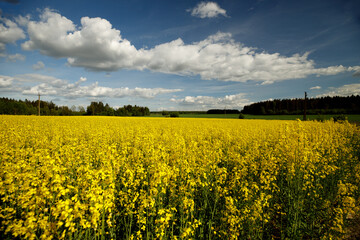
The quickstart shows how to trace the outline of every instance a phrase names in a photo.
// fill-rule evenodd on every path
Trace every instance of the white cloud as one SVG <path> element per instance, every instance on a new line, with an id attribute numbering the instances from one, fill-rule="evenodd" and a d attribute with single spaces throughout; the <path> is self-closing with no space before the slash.
<path id="1" fill-rule="evenodd" d="M 26 83 L 26 85 L 37 83 L 37 85 L 30 87 L 22 87 L 22 94 L 27 95 L 36 95 L 39 93 L 43 95 L 71 98 L 94 97 L 111 97 L 115 98 L 130 97 L 149 98 L 153 98 L 158 95 L 172 93 L 182 91 L 182 89 L 149 88 L 141 88 L 137 87 L 132 89 L 126 87 L 118 88 L 113 88 L 100 86 L 98 82 L 86 85 L 81 85 L 88 80 L 84 77 L 80 77 L 80 79 L 74 83 L 70 83 L 66 80 L 60 79 L 50 76 L 38 74 L 23 74 L 21 75 L 17 75 L 13 77 L 5 76 L 0 76 L 0 87 L 9 87 L 13 81 L 17 81 L 19 83 Z"/>
<path id="2" fill-rule="evenodd" d="M 222 15 L 226 17 L 226 10 L 222 9 L 217 3 L 213 2 L 200 2 L 197 6 L 192 9 L 186 10 L 192 13 L 191 14 L 191 15 L 196 17 L 203 18 L 212 18 Z"/>
<path id="3" fill-rule="evenodd" d="M 44 68 L 45 66 L 45 65 L 42 61 L 38 61 L 36 64 L 32 65 L 32 68 L 35 70 L 40 70 Z"/>
<path id="4" fill-rule="evenodd" d="M 0 74 L 0 88 L 6 88 L 11 86 L 12 84 L 13 78 L 8 76 L 1 76 Z"/>
<path id="5" fill-rule="evenodd" d="M 7 61 L 14 62 L 16 62 L 18 60 L 23 61 L 27 58 L 23 55 L 18 53 L 11 55 L 6 55 Z"/>
<path id="6" fill-rule="evenodd" d="M 175 89 L 153 88 L 137 88 L 131 89 L 126 87 L 120 88 L 112 88 L 100 86 L 98 82 L 85 86 L 79 86 L 79 81 L 74 84 L 66 84 L 60 87 L 56 87 L 49 84 L 42 83 L 22 92 L 26 95 L 36 95 L 39 91 L 42 95 L 61 96 L 69 98 L 94 97 L 111 97 L 116 98 L 129 97 L 152 98 L 160 94 L 171 93 L 175 92 L 182 91 L 181 89 Z"/>
<path id="7" fill-rule="evenodd" d="M 315 74 L 318 76 L 325 75 L 335 75 L 344 72 L 348 71 L 349 68 L 347 68 L 341 65 L 337 66 L 332 66 L 325 68 L 314 69 L 313 72 Z"/>
<path id="8" fill-rule="evenodd" d="M 15 43 L 17 40 L 25 38 L 25 35 L 22 29 L 18 27 L 18 25 L 14 22 L 8 19 L 0 17 L 0 52 L 4 52 L 7 44 L 11 43 Z"/>
<path id="9" fill-rule="evenodd" d="M 38 22 L 30 21 L 28 25 L 28 32 L 30 39 L 22 45 L 23 49 L 28 50 L 39 49 L 42 54 L 58 58 L 63 57 L 67 57 L 70 65 L 83 67 L 94 70 L 109 71 L 126 68 L 133 68 L 139 64 L 134 61 L 139 58 L 139 53 L 133 45 L 127 40 L 121 38 L 120 31 L 112 28 L 111 24 L 106 19 L 83 17 L 81 20 L 82 27 L 78 31 L 72 21 L 46 8 L 41 16 L 41 21 Z"/>
<path id="10" fill-rule="evenodd" d="M 185 107 L 191 107 L 191 109 L 205 110 L 210 109 L 240 109 L 244 106 L 252 103 L 249 100 L 245 98 L 245 94 L 239 93 L 241 94 L 231 95 L 227 95 L 223 97 L 218 97 L 218 98 L 210 96 L 187 96 L 184 98 L 180 99 L 172 98 L 171 101 L 179 104 L 180 106 Z"/>
<path id="11" fill-rule="evenodd" d="M 317 95 L 317 97 L 334 96 L 347 96 L 356 95 L 360 95 L 360 83 L 355 83 L 357 84 L 349 84 L 336 88 L 330 88 L 328 92 L 325 93 L 320 95 Z"/>
<path id="12" fill-rule="evenodd" d="M 317 90 L 321 89 L 321 86 L 313 86 L 315 87 L 311 87 L 310 90 Z"/>
<path id="13" fill-rule="evenodd" d="M 360 67 L 331 66 L 327 68 L 315 68 L 314 60 L 308 60 L 308 53 L 302 55 L 296 54 L 289 57 L 274 53 L 260 52 L 255 49 L 234 41 L 230 33 L 218 33 L 198 42 L 186 44 L 180 39 L 158 45 L 150 49 L 138 49 L 120 35 L 120 31 L 116 29 L 105 19 L 85 17 L 81 18 L 81 27 L 76 27 L 72 21 L 49 9 L 45 9 L 40 17 L 40 21 L 29 21 L 28 26 L 28 32 L 30 40 L 25 42 L 22 46 L 24 50 L 39 50 L 42 54 L 58 58 L 67 58 L 69 65 L 97 71 L 115 71 L 121 69 L 143 70 L 147 69 L 151 71 L 182 75 L 198 75 L 205 80 L 235 81 L 235 82 L 258 81 L 267 84 L 282 80 L 304 78 L 310 75 L 332 75 L 351 71 L 359 72 Z"/>
<path id="14" fill-rule="evenodd" d="M 29 14 L 25 16 L 23 16 L 19 15 L 19 16 L 15 18 L 15 20 L 18 24 L 19 25 L 24 27 L 28 26 L 27 25 L 30 21 L 30 16 Z"/>
<path id="15" fill-rule="evenodd" d="M 56 85 L 59 85 L 65 83 L 65 80 L 63 80 L 56 78 L 52 76 L 45 75 L 34 73 L 31 73 L 27 74 L 22 74 L 14 76 L 13 78 L 20 82 L 34 83 L 38 82 L 45 83 L 52 83 Z"/>
<path id="16" fill-rule="evenodd" d="M 263 81 L 260 85 L 269 85 L 274 83 L 274 81 L 270 80 L 265 80 L 267 81 Z"/>
<path id="17" fill-rule="evenodd" d="M 349 71 L 354 71 L 354 72 L 353 76 L 356 77 L 360 77 L 360 66 L 355 66 L 353 67 L 349 67 Z"/>

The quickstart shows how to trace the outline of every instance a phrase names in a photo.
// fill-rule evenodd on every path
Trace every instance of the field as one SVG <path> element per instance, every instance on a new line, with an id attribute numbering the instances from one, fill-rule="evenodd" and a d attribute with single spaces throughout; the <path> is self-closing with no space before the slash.
<path id="1" fill-rule="evenodd" d="M 277 120 L 290 120 L 303 119 L 303 115 L 255 115 L 245 114 L 245 119 L 256 119 Z M 184 114 L 180 114 L 180 117 L 187 118 L 221 118 L 238 119 L 239 115 L 240 114 L 212 114 L 200 113 L 196 114 L 186 113 Z M 317 120 L 321 118 L 325 120 L 329 120 L 334 117 L 340 115 L 307 115 L 307 119 L 310 120 Z M 356 122 L 360 123 L 360 115 L 358 114 L 354 114 L 350 115 L 345 115 L 349 121 L 350 122 Z M 152 112 L 151 117 L 165 117 L 160 113 L 153 113 Z"/>
<path id="2" fill-rule="evenodd" d="M 235 239 L 338 239 L 356 237 L 356 228 L 360 218 L 360 129 L 348 123 L 299 121 L 175 118 L 68 117 L 0 116 L 0 239 Z"/>

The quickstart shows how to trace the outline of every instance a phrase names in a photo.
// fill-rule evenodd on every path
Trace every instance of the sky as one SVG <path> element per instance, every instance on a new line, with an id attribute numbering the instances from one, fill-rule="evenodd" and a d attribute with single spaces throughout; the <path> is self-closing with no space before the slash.
<path id="1" fill-rule="evenodd" d="M 302 98 L 305 92 L 311 97 L 360 95 L 360 2 L 356 0 L 233 0 L 211 1 L 179 0 L 104 0 L 100 1 L 28 0 L 0 0 L 0 97 L 19 99 L 37 100 L 39 93 L 43 101 L 51 101 L 60 106 L 88 106 L 93 101 L 101 101 L 115 108 L 130 105 L 147 106 L 151 111 L 174 110 L 242 109 L 247 104 L 274 99 Z"/>

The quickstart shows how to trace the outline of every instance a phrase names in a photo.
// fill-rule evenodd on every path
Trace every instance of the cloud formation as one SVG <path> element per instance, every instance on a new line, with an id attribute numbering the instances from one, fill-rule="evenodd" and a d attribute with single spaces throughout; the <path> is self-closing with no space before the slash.
<path id="1" fill-rule="evenodd" d="M 347 96 L 356 95 L 360 95 L 360 83 L 355 83 L 357 84 L 349 84 L 336 88 L 330 88 L 328 92 L 327 92 L 323 94 L 315 96 L 317 97 L 321 97 L 332 96 L 330 97 L 337 96 Z"/>
<path id="2" fill-rule="evenodd" d="M 317 90 L 321 89 L 321 86 L 313 86 L 315 87 L 311 87 L 310 90 Z"/>
<path id="3" fill-rule="evenodd" d="M 15 43 L 17 40 L 25 38 L 25 34 L 23 30 L 19 28 L 17 24 L 9 19 L 3 18 L 0 15 L 0 53 L 4 52 L 7 44 L 11 43 Z"/>
<path id="4" fill-rule="evenodd" d="M 192 9 L 186 10 L 189 12 L 191 12 L 191 15 L 196 17 L 203 18 L 212 18 L 216 17 L 220 15 L 227 17 L 226 10 L 222 9 L 216 2 L 200 2 L 197 6 Z"/>
<path id="5" fill-rule="evenodd" d="M 68 98 L 97 97 L 111 97 L 115 98 L 130 97 L 149 98 L 153 98 L 160 94 L 172 93 L 182 91 L 182 89 L 149 88 L 138 88 L 138 87 L 131 89 L 126 87 L 118 88 L 113 88 L 100 86 L 98 82 L 86 85 L 81 85 L 88 80 L 84 76 L 74 83 L 70 83 L 66 80 L 60 79 L 50 76 L 38 74 L 23 74 L 12 77 L 8 76 L 0 76 L 0 88 L 11 87 L 14 81 L 21 83 L 38 83 L 37 85 L 30 87 L 23 86 L 21 92 L 25 95 L 36 95 L 39 93 L 43 95 L 54 96 L 60 96 Z"/>
<path id="6" fill-rule="evenodd" d="M 12 84 L 12 80 L 14 79 L 8 76 L 0 76 L 0 88 L 6 88 L 11 86 Z"/>
<path id="7" fill-rule="evenodd" d="M 32 65 L 32 68 L 35 70 L 40 70 L 44 68 L 45 68 L 45 64 L 41 61 L 36 62 L 38 63 Z"/>
<path id="8" fill-rule="evenodd" d="M 244 106 L 252 103 L 249 100 L 245 98 L 246 94 L 240 93 L 241 94 L 231 95 L 227 95 L 223 97 L 218 97 L 218 98 L 210 96 L 187 96 L 184 98 L 180 99 L 172 98 L 170 101 L 177 103 L 181 106 L 184 107 L 191 107 L 191 109 L 205 110 L 210 109 L 240 109 Z"/>
<path id="9" fill-rule="evenodd" d="M 23 55 L 18 53 L 15 54 L 7 55 L 6 56 L 7 61 L 14 62 L 19 61 L 17 60 L 23 61 L 27 58 Z"/>
<path id="10" fill-rule="evenodd" d="M 259 52 L 256 48 L 248 47 L 234 41 L 231 34 L 219 32 L 201 41 L 187 44 L 180 39 L 158 45 L 150 49 L 138 49 L 128 40 L 122 37 L 119 30 L 113 28 L 110 22 L 105 19 L 85 17 L 81 18 L 81 27 L 76 27 L 72 21 L 49 9 L 45 9 L 40 16 L 40 21 L 29 21 L 28 27 L 29 40 L 22 44 L 22 48 L 26 50 L 39 50 L 42 54 L 58 58 L 67 58 L 69 65 L 89 69 L 95 71 L 116 71 L 121 69 L 142 70 L 146 69 L 157 72 L 182 75 L 198 75 L 205 80 L 235 81 L 236 82 L 257 81 L 267 84 L 282 80 L 304 78 L 310 75 L 333 75 L 350 71 L 359 71 L 360 67 L 331 66 L 326 68 L 315 68 L 314 61 L 308 59 L 308 53 L 302 55 L 296 54 L 289 57 L 275 53 Z"/>

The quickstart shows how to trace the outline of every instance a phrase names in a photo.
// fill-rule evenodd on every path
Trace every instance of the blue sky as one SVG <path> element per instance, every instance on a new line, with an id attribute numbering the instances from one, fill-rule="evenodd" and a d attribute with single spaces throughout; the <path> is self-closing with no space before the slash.
<path id="1" fill-rule="evenodd" d="M 360 3 L 356 0 L 319 0 L 303 1 L 281 0 L 167 1 L 134 0 L 130 1 L 85 1 L 31 0 L 1 0 L 0 5 L 0 97 L 35 100 L 39 92 L 42 99 L 61 105 L 86 107 L 92 101 L 101 101 L 115 107 L 131 104 L 149 107 L 151 111 L 168 110 L 207 110 L 213 108 L 241 109 L 245 105 L 262 100 L 303 97 L 305 90 L 310 97 L 360 95 Z"/>

